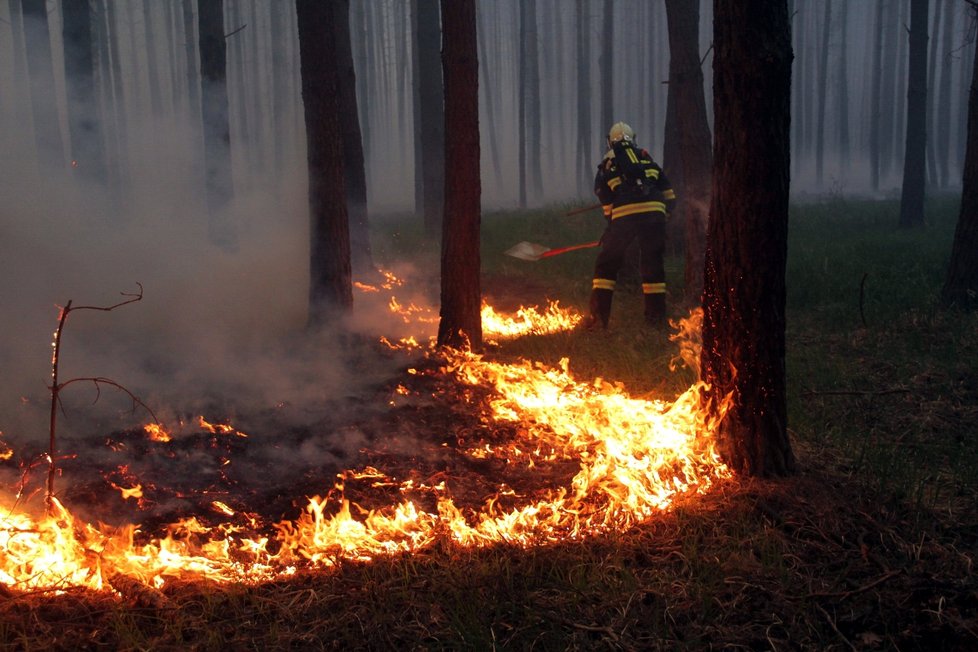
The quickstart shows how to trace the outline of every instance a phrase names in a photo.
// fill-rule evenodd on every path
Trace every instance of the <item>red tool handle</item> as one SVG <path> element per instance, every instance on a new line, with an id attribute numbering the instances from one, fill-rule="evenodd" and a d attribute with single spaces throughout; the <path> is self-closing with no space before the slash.
<path id="1" fill-rule="evenodd" d="M 601 241 L 596 241 L 587 243 L 569 246 L 555 249 L 551 249 L 539 255 L 541 258 L 554 256 L 575 250 L 595 247 L 599 245 Z"/>

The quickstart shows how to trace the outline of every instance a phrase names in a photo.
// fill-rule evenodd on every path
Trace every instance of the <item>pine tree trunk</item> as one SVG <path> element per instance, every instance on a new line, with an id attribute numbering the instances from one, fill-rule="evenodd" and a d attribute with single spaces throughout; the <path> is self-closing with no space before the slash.
<path id="1" fill-rule="evenodd" d="M 445 133 L 452 136 L 446 139 L 445 161 L 446 165 L 446 188 L 441 257 L 441 309 L 437 341 L 440 346 L 482 348 L 480 261 L 480 225 L 481 221 L 480 150 L 478 122 L 478 68 L 475 0 L 442 0 L 444 90 L 445 100 Z"/>
<path id="2" fill-rule="evenodd" d="M 927 91 L 927 44 L 928 0 L 911 0 L 911 13 L 909 59 L 909 73 L 907 97 L 906 146 L 904 161 L 904 171 L 899 224 L 903 227 L 921 226 L 924 221 Z"/>
<path id="3" fill-rule="evenodd" d="M 950 177 L 949 163 L 950 157 L 951 97 L 952 58 L 948 52 L 951 48 L 952 32 L 955 4 L 955 0 L 946 0 L 943 36 L 943 47 L 944 53 L 941 58 L 941 79 L 939 88 L 936 115 L 936 130 L 934 137 L 936 141 L 937 161 L 939 173 L 939 188 L 947 188 Z"/>
<path id="4" fill-rule="evenodd" d="M 94 48 L 92 25 L 92 16 L 88 0 L 62 0 L 62 32 L 63 36 L 66 91 L 72 172 L 79 179 L 105 186 L 107 182 L 106 162 L 97 102 Z"/>
<path id="5" fill-rule="evenodd" d="M 928 58 L 928 62 L 926 98 L 926 133 L 931 135 L 926 140 L 926 182 L 932 186 L 937 186 L 939 181 L 936 156 L 934 135 L 936 131 L 935 114 L 935 104 L 937 91 L 935 70 L 937 66 L 939 41 L 938 34 L 942 21 L 941 0 L 935 0 L 934 4 L 932 28 L 933 32 L 930 38 L 930 52 Z"/>
<path id="6" fill-rule="evenodd" d="M 490 147 L 490 155 L 497 188 L 502 185 L 502 171 L 501 158 L 498 145 L 499 136 L 497 130 L 495 92 L 494 88 L 495 82 L 490 70 L 485 31 L 481 26 L 477 24 L 480 70 L 482 76 L 481 85 L 483 91 L 486 120 L 487 123 L 485 127 Z"/>
<path id="7" fill-rule="evenodd" d="M 883 25 L 884 6 L 882 0 L 876 5 L 874 32 L 874 43 L 872 59 L 873 63 L 871 83 L 869 127 L 869 135 L 871 186 L 874 192 L 880 189 L 880 176 L 882 164 L 881 141 L 881 109 L 882 75 Z"/>
<path id="8" fill-rule="evenodd" d="M 208 218 L 208 235 L 211 243 L 228 250 L 235 250 L 237 238 L 228 211 L 233 192 L 231 173 L 231 152 L 227 79 L 227 47 L 224 28 L 224 0 L 198 0 L 198 27 L 200 62 L 202 122 L 203 126 L 204 160 Z"/>
<path id="9" fill-rule="evenodd" d="M 22 0 L 21 10 L 26 46 L 31 103 L 33 116 L 36 151 L 42 177 L 52 176 L 58 181 L 65 173 L 64 146 L 62 140 L 55 93 L 54 72 L 47 11 L 45 0 Z"/>
<path id="10" fill-rule="evenodd" d="M 542 193 L 541 146 L 541 100 L 538 31 L 536 11 L 536 0 L 522 0 L 520 5 L 522 12 L 521 25 L 524 25 L 524 55 L 526 59 L 526 73 L 524 91 L 526 98 L 526 119 L 525 130 L 527 146 L 527 163 L 529 191 L 539 201 Z"/>
<path id="11" fill-rule="evenodd" d="M 606 132 L 616 120 L 613 114 L 614 102 L 614 0 L 603 0 L 603 20 L 599 66 L 601 82 L 601 108 L 600 112 L 601 128 Z"/>
<path id="12" fill-rule="evenodd" d="M 310 221 L 310 251 L 309 328 L 322 328 L 329 325 L 338 326 L 337 321 L 353 309 L 350 239 L 344 182 L 344 167 L 338 103 L 338 79 L 334 38 L 323 38 L 335 33 L 336 8 L 334 3 L 317 0 L 296 0 L 302 93 L 306 130 Z"/>
<path id="13" fill-rule="evenodd" d="M 759 476 L 785 475 L 796 466 L 787 433 L 785 375 L 785 280 L 789 187 L 791 44 L 789 19 L 785 0 L 746 3 L 741 0 L 714 0 L 714 76 L 715 142 L 712 204 L 706 255 L 702 359 L 702 378 L 709 386 L 706 395 L 714 409 L 729 395 L 734 402 L 720 424 L 717 447 L 724 460 L 736 471 Z"/>
<path id="14" fill-rule="evenodd" d="M 353 272 L 359 275 L 375 272 L 370 243 L 365 162 L 357 107 L 356 82 L 350 31 L 350 0 L 335 0 L 335 33 L 336 63 L 338 78 L 338 105 L 343 146 L 344 172 L 351 244 L 351 260 Z"/>
<path id="15" fill-rule="evenodd" d="M 968 121 L 961 204 L 946 279 L 941 292 L 941 299 L 945 305 L 978 310 L 978 49 L 975 49 L 968 105 Z"/>
<path id="16" fill-rule="evenodd" d="M 594 154 L 592 149 L 591 102 L 590 55 L 590 23 L 587 0 L 576 0 L 576 34 L 577 38 L 576 63 L 576 77 L 577 133 L 575 158 L 577 171 L 576 177 L 580 188 L 579 195 L 591 196 L 594 177 L 592 158 Z"/>
<path id="17" fill-rule="evenodd" d="M 841 26 L 839 33 L 839 57 L 837 73 L 837 117 L 839 122 L 838 133 L 838 156 L 843 177 L 847 176 L 849 167 L 850 151 L 849 119 L 848 58 L 848 2 L 844 1 L 839 4 L 840 13 L 839 22 Z"/>
<path id="18" fill-rule="evenodd" d="M 687 303 L 699 303 L 703 288 L 703 271 L 705 252 L 706 228 L 708 223 L 712 178 L 712 139 L 707 117 L 704 89 L 704 77 L 700 62 L 699 45 L 699 0 L 665 0 L 669 31 L 670 58 L 669 93 L 674 99 L 681 168 L 681 184 L 679 192 L 684 204 L 685 240 L 685 287 Z"/>
<path id="19" fill-rule="evenodd" d="M 816 185 L 820 190 L 823 185 L 825 130 L 825 110 L 827 101 L 828 79 L 828 56 L 830 39 L 832 15 L 831 11 L 832 5 L 831 0 L 824 0 L 824 15 L 821 34 L 822 38 L 819 56 L 817 101 L 816 138 Z"/>
<path id="20" fill-rule="evenodd" d="M 420 79 L 418 80 L 421 108 L 421 148 L 424 201 L 424 224 L 425 232 L 429 238 L 434 238 L 441 234 L 445 195 L 446 172 L 445 151 L 445 104 L 441 56 L 442 38 L 438 0 L 418 0 L 418 26 L 416 46 L 418 50 Z"/>

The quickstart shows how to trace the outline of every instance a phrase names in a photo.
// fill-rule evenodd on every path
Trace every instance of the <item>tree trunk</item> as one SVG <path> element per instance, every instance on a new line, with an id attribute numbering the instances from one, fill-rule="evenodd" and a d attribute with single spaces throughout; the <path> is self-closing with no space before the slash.
<path id="1" fill-rule="evenodd" d="M 831 10 L 832 4 L 831 0 L 824 0 L 825 7 L 822 28 L 822 36 L 819 57 L 818 76 L 816 134 L 816 187 L 821 189 L 823 185 L 825 131 L 825 110 L 827 101 L 828 59 L 832 15 Z"/>
<path id="2" fill-rule="evenodd" d="M 310 251 L 309 328 L 323 328 L 351 311 L 353 306 L 350 240 L 344 181 L 343 151 L 338 110 L 338 79 L 334 38 L 336 15 L 336 3 L 317 0 L 296 0 L 299 41 L 302 96 L 306 128 L 310 221 Z"/>
<path id="3" fill-rule="evenodd" d="M 375 273 L 370 242 L 367 203 L 367 188 L 364 153 L 357 107 L 356 82 L 350 31 L 350 0 L 335 0 L 335 33 L 336 63 L 338 78 L 338 105 L 343 148 L 344 172 L 351 245 L 351 261 L 353 273 L 360 275 Z"/>
<path id="4" fill-rule="evenodd" d="M 54 72 L 47 12 L 45 0 L 22 0 L 21 8 L 27 55 L 27 62 L 37 155 L 42 177 L 52 176 L 56 178 L 62 177 L 65 171 L 64 146 L 62 140 L 55 93 Z"/>
<path id="5" fill-rule="evenodd" d="M 873 65 L 871 80 L 869 131 L 870 164 L 871 170 L 871 186 L 873 191 L 878 191 L 880 186 L 881 158 L 881 112 L 882 72 L 883 29 L 884 3 L 880 0 L 877 5 L 875 13 L 874 44 L 872 57 Z"/>
<path id="6" fill-rule="evenodd" d="M 848 2 L 842 1 L 839 8 L 841 13 L 839 20 L 841 27 L 839 34 L 839 56 L 837 74 L 837 116 L 839 124 L 838 131 L 838 157 L 840 161 L 840 170 L 843 178 L 848 175 L 850 152 L 849 117 L 848 58 Z"/>
<path id="7" fill-rule="evenodd" d="M 601 106 L 600 114 L 601 126 L 602 130 L 608 130 L 616 120 L 613 114 L 614 102 L 614 6 L 613 0 L 603 0 L 603 20 L 601 44 L 601 52 L 599 56 L 599 66 L 601 82 Z"/>
<path id="8" fill-rule="evenodd" d="M 286 154 L 289 150 L 292 132 L 290 128 L 292 123 L 291 103 L 288 98 L 291 88 L 289 81 L 289 63 L 288 51 L 282 44 L 291 42 L 287 31 L 289 3 L 276 2 L 270 5 L 271 19 L 270 26 L 272 43 L 271 56 L 272 96 L 271 100 L 272 118 L 273 160 L 275 179 L 280 182 L 286 169 Z"/>
<path id="9" fill-rule="evenodd" d="M 539 201 L 542 194 L 541 145 L 541 97 L 538 31 L 536 11 L 536 0 L 522 0 L 520 4 L 521 10 L 521 23 L 523 35 L 523 54 L 526 74 L 522 91 L 526 99 L 525 135 L 527 150 L 527 165 L 529 192 Z"/>
<path id="10" fill-rule="evenodd" d="M 955 4 L 955 0 L 945 0 L 946 4 L 943 34 L 943 48 L 944 53 L 941 57 L 941 79 L 938 94 L 936 117 L 936 131 L 935 135 L 940 188 L 947 188 L 950 176 L 949 166 L 950 154 L 951 98 L 952 57 L 950 54 Z"/>
<path id="11" fill-rule="evenodd" d="M 590 19 L 587 0 L 577 0 L 576 7 L 577 26 L 576 24 L 577 46 L 576 50 L 577 116 L 576 176 L 579 187 L 578 196 L 591 196 L 594 176 L 592 140 L 590 59 Z"/>
<path id="12" fill-rule="evenodd" d="M 934 0 L 933 21 L 932 25 L 933 33 L 930 39 L 930 49 L 928 60 L 926 99 L 926 133 L 931 135 L 926 140 L 926 183 L 936 187 L 939 181 L 938 175 L 934 136 L 936 125 L 934 120 L 935 114 L 935 105 L 937 89 L 935 84 L 939 42 L 938 33 L 942 23 L 941 0 Z"/>
<path id="13" fill-rule="evenodd" d="M 104 186 L 107 182 L 105 155 L 96 94 L 96 83 L 92 17 L 88 0 L 62 0 L 62 21 L 66 91 L 72 172 L 78 179 Z"/>
<path id="14" fill-rule="evenodd" d="M 527 196 L 528 190 L 527 175 L 527 127 L 526 123 L 527 111 L 527 82 L 526 29 L 525 12 L 521 4 L 519 10 L 518 80 L 517 85 L 517 140 L 518 207 L 522 209 L 527 207 Z"/>
<path id="15" fill-rule="evenodd" d="M 483 29 L 477 25 L 480 67 L 485 110 L 487 121 L 486 130 L 490 147 L 490 155 L 497 189 L 502 186 L 502 167 L 498 144 L 499 138 L 496 123 L 496 109 L 494 85 L 495 81 L 491 75 L 486 39 Z"/>
<path id="16" fill-rule="evenodd" d="M 440 234 L 446 183 L 445 154 L 445 111 L 442 69 L 440 58 L 442 39 L 438 0 L 416 0 L 418 9 L 416 43 L 419 60 L 419 81 L 421 124 L 421 142 L 416 145 L 421 147 L 424 218 L 425 232 L 430 239 Z"/>
<path id="17" fill-rule="evenodd" d="M 155 34 L 159 31 L 153 29 L 152 18 L 153 8 L 157 3 L 152 3 L 148 0 L 143 0 L 142 9 L 143 28 L 147 61 L 148 84 L 150 93 L 151 111 L 153 115 L 158 116 L 162 113 L 162 83 L 155 39 Z"/>
<path id="18" fill-rule="evenodd" d="M 927 90 L 927 44 L 928 0 L 911 0 L 911 12 L 909 60 L 909 75 L 907 93 L 906 147 L 904 161 L 904 171 L 899 223 L 903 227 L 921 226 L 924 220 Z"/>
<path id="19" fill-rule="evenodd" d="M 968 105 L 967 142 L 963 174 L 962 195 L 959 217 L 956 227 L 946 279 L 940 297 L 945 305 L 973 309 L 978 308 L 978 49 L 976 47 Z"/>
<path id="20" fill-rule="evenodd" d="M 478 68 L 475 0 L 442 0 L 444 89 L 445 99 L 445 133 L 452 136 L 446 139 L 445 160 L 446 165 L 445 200 L 441 257 L 441 309 L 437 341 L 439 345 L 480 350 L 482 346 L 480 267 L 480 224 L 481 220 L 480 153 L 478 114 Z"/>
<path id="21" fill-rule="evenodd" d="M 236 235 L 227 209 L 233 194 L 231 171 L 230 131 L 228 109 L 227 70 L 227 59 L 223 8 L 224 0 L 198 0 L 198 24 L 201 88 L 201 106 L 203 126 L 204 158 L 208 219 L 208 234 L 211 243 L 228 250 L 236 249 Z"/>
<path id="22" fill-rule="evenodd" d="M 735 470 L 755 476 L 785 475 L 796 468 L 787 432 L 785 381 L 785 284 L 790 154 L 791 35 L 786 0 L 745 3 L 741 0 L 714 0 L 714 82 L 715 140 L 712 206 L 708 234 L 705 271 L 703 337 L 701 371 L 708 388 L 705 392 L 714 412 L 729 394 L 733 402 L 719 426 L 718 449 L 724 460 Z"/>
<path id="23" fill-rule="evenodd" d="M 674 100 L 681 169 L 679 195 L 683 200 L 685 211 L 685 285 L 687 303 L 699 303 L 702 294 L 706 231 L 708 221 L 712 176 L 712 145 L 704 92 L 704 77 L 700 62 L 699 45 L 699 0 L 665 0 L 669 33 L 670 59 L 669 92 Z"/>

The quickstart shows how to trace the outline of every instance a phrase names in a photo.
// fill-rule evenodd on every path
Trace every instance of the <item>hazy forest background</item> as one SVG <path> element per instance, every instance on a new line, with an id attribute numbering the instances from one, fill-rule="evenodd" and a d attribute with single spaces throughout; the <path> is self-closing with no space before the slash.
<path id="1" fill-rule="evenodd" d="M 224 386 L 269 397 L 288 394 L 296 405 L 311 388 L 273 342 L 305 321 L 308 278 L 308 216 L 304 130 L 294 1 L 101 0 L 77 3 L 36 0 L 0 1 L 0 273 L 2 280 L 0 428 L 8 437 L 24 436 L 43 412 L 47 358 L 57 305 L 69 299 L 105 304 L 142 282 L 147 297 L 133 310 L 76 321 L 67 370 L 116 376 L 139 387 L 165 387 L 167 405 L 187 404 Z M 625 119 L 667 171 L 674 156 L 667 101 L 669 54 L 664 3 L 641 0 L 495 0 L 478 4 L 483 208 L 486 214 L 515 207 L 592 201 L 591 182 L 607 127 Z M 898 197 L 902 178 L 906 113 L 909 0 L 860 1 L 790 0 L 794 47 L 792 119 L 792 193 L 799 200 L 846 196 Z M 421 207 L 417 170 L 419 121 L 412 12 L 418 4 L 404 0 L 352 0 L 350 21 L 371 220 L 410 215 Z M 960 189 L 974 42 L 970 6 L 960 0 L 932 0 L 929 32 L 927 157 L 928 193 Z M 217 6 L 226 45 L 227 116 L 202 115 L 201 98 L 213 91 L 197 11 Z M 230 167 L 226 203 L 210 206 L 202 183 L 205 142 L 222 142 L 225 116 Z M 91 64 L 66 44 L 64 6 L 89 5 Z M 710 40 L 712 32 L 711 4 L 700 2 L 700 36 L 708 109 L 712 113 Z M 97 126 L 100 167 L 72 150 L 72 132 L 81 125 Z M 365 331 L 397 329 L 383 305 L 376 310 L 361 302 L 355 318 Z M 352 390 L 342 363 L 317 376 L 316 395 Z M 233 234 L 234 247 L 215 247 L 214 221 Z M 68 101 L 79 78 L 93 91 L 84 101 Z M 336 351 L 326 345 L 304 360 L 336 360 Z"/>

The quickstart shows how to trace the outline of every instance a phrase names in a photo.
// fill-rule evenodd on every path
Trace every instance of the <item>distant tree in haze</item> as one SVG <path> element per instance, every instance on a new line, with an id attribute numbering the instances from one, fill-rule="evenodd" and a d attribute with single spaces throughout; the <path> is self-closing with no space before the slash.
<path id="1" fill-rule="evenodd" d="M 541 99 L 538 28 L 537 23 L 536 0 L 520 0 L 520 18 L 521 54 L 520 58 L 521 80 L 520 94 L 524 98 L 523 107 L 525 113 L 524 126 L 520 138 L 525 143 L 526 151 L 525 175 L 528 192 L 538 199 L 542 192 L 541 149 Z"/>
<path id="2" fill-rule="evenodd" d="M 849 96 L 848 79 L 849 75 L 848 48 L 848 15 L 849 3 L 844 1 L 839 4 L 839 23 L 841 27 L 839 31 L 839 51 L 837 76 L 837 118 L 839 123 L 838 134 L 838 155 L 843 176 L 848 173 L 850 154 L 849 116 Z"/>
<path id="3" fill-rule="evenodd" d="M 612 124 L 623 117 L 615 117 L 614 112 L 614 75 L 615 63 L 614 54 L 615 50 L 614 11 L 614 0 L 603 0 L 602 7 L 602 13 L 601 50 L 599 56 L 600 94 L 600 113 L 601 127 L 605 135 Z"/>
<path id="4" fill-rule="evenodd" d="M 427 237 L 435 237 L 440 234 L 443 210 L 445 177 L 445 134 L 444 130 L 445 114 L 442 65 L 440 57 L 442 38 L 438 0 L 414 0 L 417 30 L 415 36 L 415 46 L 417 50 L 420 133 L 415 145 L 420 148 L 424 224 Z"/>
<path id="5" fill-rule="evenodd" d="M 666 0 L 670 53 L 669 93 L 674 99 L 674 117 L 679 143 L 680 184 L 677 193 L 683 198 L 685 227 L 685 287 L 687 299 L 692 302 L 699 302 L 703 287 L 703 272 L 707 223 L 709 218 L 712 172 L 712 145 L 704 91 L 704 78 L 699 50 L 699 0 Z M 670 179 L 678 178 L 670 172 Z"/>
<path id="6" fill-rule="evenodd" d="M 591 103 L 592 97 L 590 67 L 590 17 L 587 0 L 576 0 L 576 36 L 577 40 L 576 55 L 576 113 L 577 117 L 575 158 L 576 162 L 576 177 L 579 187 L 577 195 L 591 197 L 593 190 L 594 167 L 593 160 L 596 153 L 592 150 L 594 139 L 591 122 Z"/>
<path id="7" fill-rule="evenodd" d="M 97 103 L 94 46 L 92 26 L 92 15 L 89 0 L 61 0 L 62 24 L 67 108 L 72 172 L 78 178 L 91 181 L 104 186 L 107 181 L 105 154 Z"/>
<path id="8" fill-rule="evenodd" d="M 64 173 L 65 159 L 57 107 L 58 103 L 55 91 L 54 72 L 46 0 L 21 0 L 21 12 L 26 45 L 31 104 L 34 121 L 34 131 L 38 160 L 42 174 L 59 176 Z"/>
<path id="9" fill-rule="evenodd" d="M 911 17 L 909 37 L 909 76 L 907 90 L 906 144 L 899 224 L 903 227 L 920 226 L 924 221 L 924 210 L 926 163 L 927 70 L 927 48 L 928 0 L 911 0 Z"/>
<path id="10" fill-rule="evenodd" d="M 789 474 L 796 466 L 787 433 L 785 359 L 785 283 L 790 165 L 791 34 L 786 0 L 751 2 L 740 0 L 714 0 L 714 99 L 715 125 L 712 205 L 708 231 L 704 282 L 701 375 L 709 387 L 705 394 L 714 409 L 729 395 L 734 402 L 719 425 L 718 446 L 723 459 L 735 470 L 752 475 L 768 476 Z"/>
<path id="11" fill-rule="evenodd" d="M 350 239 L 344 179 L 343 149 L 338 112 L 338 73 L 336 65 L 335 37 L 336 3 L 317 0 L 296 0 L 300 58 L 301 90 L 306 130 L 310 224 L 309 326 L 313 328 L 325 327 L 353 309 Z"/>
<path id="12" fill-rule="evenodd" d="M 356 81 L 350 31 L 350 0 L 335 0 L 336 8 L 335 30 L 336 46 L 336 62 L 338 73 L 338 106 L 343 147 L 344 175 L 347 194 L 347 207 L 350 232 L 352 269 L 355 274 L 366 274 L 375 271 L 370 243 L 365 162 L 356 91 Z"/>
<path id="13" fill-rule="evenodd" d="M 475 0 L 442 0 L 441 7 L 443 40 L 446 152 L 446 187 L 441 256 L 441 307 L 437 343 L 443 346 L 461 347 L 470 346 L 474 351 L 482 348 L 480 257 L 481 200 L 478 83 L 478 68 Z"/>
<path id="14" fill-rule="evenodd" d="M 198 0 L 198 26 L 205 175 L 208 216 L 208 234 L 211 242 L 224 248 L 233 249 L 236 245 L 236 234 L 228 212 L 228 207 L 233 195 L 231 171 L 231 152 L 227 81 L 227 50 L 224 28 L 224 0 Z"/>
<path id="15" fill-rule="evenodd" d="M 944 0 L 946 5 L 944 12 L 943 33 L 944 54 L 940 57 L 941 61 L 940 69 L 941 75 L 937 94 L 936 109 L 934 119 L 936 126 L 934 137 L 937 154 L 937 162 L 939 177 L 939 185 L 942 189 L 947 187 L 950 179 L 950 171 L 949 167 L 950 155 L 951 108 L 952 104 L 951 96 L 952 56 L 947 51 L 953 35 L 952 30 L 954 23 L 954 11 L 956 7 L 956 0 Z"/>
<path id="16" fill-rule="evenodd" d="M 827 100 L 828 83 L 828 59 L 832 18 L 832 0 L 824 0 L 824 18 L 822 26 L 821 43 L 819 50 L 818 82 L 817 91 L 817 107 L 815 152 L 816 178 L 816 185 L 821 189 L 823 180 L 825 134 L 825 112 Z"/>
<path id="17" fill-rule="evenodd" d="M 880 175 L 882 166 L 881 157 L 881 126 L 880 111 L 881 113 L 883 34 L 883 16 L 884 4 L 882 0 L 876 4 L 874 28 L 874 44 L 872 52 L 872 63 L 869 120 L 869 138 L 871 185 L 872 190 L 878 191 L 880 186 Z"/>
<path id="18" fill-rule="evenodd" d="M 976 47 L 968 105 L 967 142 L 963 175 L 961 204 L 946 279 L 941 292 L 941 298 L 944 304 L 973 309 L 978 308 L 978 49 Z"/>

